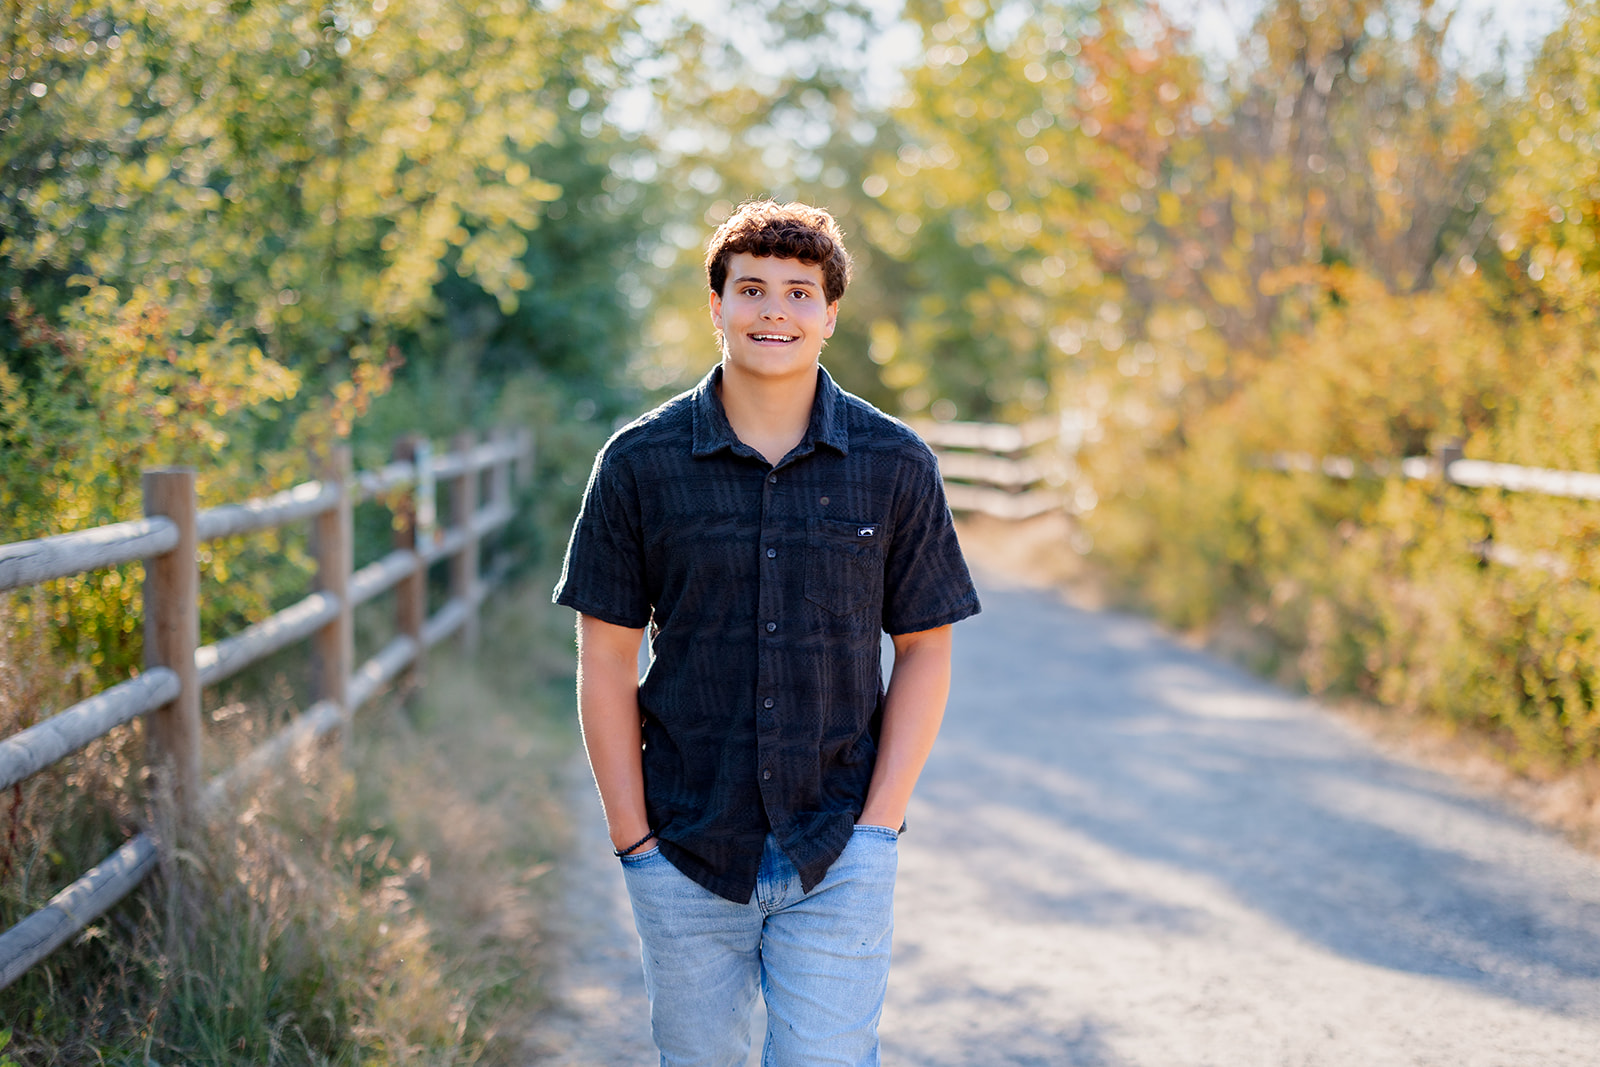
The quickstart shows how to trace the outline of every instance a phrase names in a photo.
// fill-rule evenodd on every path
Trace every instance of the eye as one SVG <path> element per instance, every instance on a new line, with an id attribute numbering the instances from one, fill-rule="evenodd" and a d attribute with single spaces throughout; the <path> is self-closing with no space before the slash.
<path id="1" fill-rule="evenodd" d="M 747 286 L 740 292 L 747 297 L 755 297 L 760 295 L 760 289 L 753 286 Z"/>
<path id="2" fill-rule="evenodd" d="M 809 297 L 809 293 L 805 290 L 801 289 L 798 289 L 791 291 L 791 297 L 797 299 L 804 299 Z"/>

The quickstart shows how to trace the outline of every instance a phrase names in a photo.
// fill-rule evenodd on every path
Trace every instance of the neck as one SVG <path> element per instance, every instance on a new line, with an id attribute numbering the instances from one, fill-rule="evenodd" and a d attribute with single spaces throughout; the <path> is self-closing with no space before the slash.
<path id="1" fill-rule="evenodd" d="M 775 379 L 758 377 L 742 372 L 724 360 L 720 389 L 720 396 L 725 413 L 736 437 L 775 465 L 803 439 L 809 422 L 820 375 L 814 366 L 804 373 Z"/>

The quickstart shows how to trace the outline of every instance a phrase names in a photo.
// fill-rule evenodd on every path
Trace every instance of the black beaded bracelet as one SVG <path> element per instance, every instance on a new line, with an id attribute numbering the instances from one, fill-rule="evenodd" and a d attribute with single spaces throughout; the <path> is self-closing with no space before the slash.
<path id="1" fill-rule="evenodd" d="M 620 850 L 616 849 L 613 850 L 615 856 L 621 858 L 631 854 L 637 850 L 647 842 L 655 837 L 655 831 L 653 829 L 632 845 L 625 849 Z"/>

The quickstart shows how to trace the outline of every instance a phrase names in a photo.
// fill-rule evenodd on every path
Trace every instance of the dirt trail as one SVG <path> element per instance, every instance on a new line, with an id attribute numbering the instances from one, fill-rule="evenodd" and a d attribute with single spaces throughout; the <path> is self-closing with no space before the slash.
<path id="1" fill-rule="evenodd" d="M 883 1023 L 884 1063 L 896 1067 L 1273 1065 L 1583 1067 L 1600 1066 L 1600 862 L 1455 780 L 1391 759 L 1331 713 L 1171 641 L 1142 619 L 1072 608 L 1052 593 L 1008 587 L 993 577 L 981 583 L 986 613 L 958 626 L 954 690 L 944 732 L 913 803 L 901 858 L 894 973 Z M 619 874 L 597 833 L 577 832 L 590 846 L 569 867 L 560 1009 L 539 1036 L 540 1062 L 572 1067 L 630 1067 L 652 1063 L 632 932 Z M 575 818 L 595 824 L 591 791 L 577 787 Z"/>

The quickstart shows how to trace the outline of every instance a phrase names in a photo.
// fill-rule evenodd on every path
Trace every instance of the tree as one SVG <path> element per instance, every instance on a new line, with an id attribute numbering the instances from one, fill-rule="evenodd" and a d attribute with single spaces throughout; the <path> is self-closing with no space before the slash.
<path id="1" fill-rule="evenodd" d="M 1153 7 L 1113 2 L 1090 12 L 1069 4 L 1038 4 L 1019 20 L 1007 6 L 928 2 L 910 7 L 923 34 L 927 62 L 909 74 L 908 93 L 895 115 L 903 141 L 879 158 L 863 186 L 878 204 L 866 219 L 874 245 L 907 266 L 907 288 L 917 294 L 881 333 L 895 339 L 883 373 L 912 410 L 1014 417 L 1039 410 L 1048 388 L 1133 347 L 1143 330 L 1142 314 L 1165 275 L 1154 240 L 1158 189 L 1172 167 L 1171 155 L 1192 132 L 1198 66 L 1179 52 L 1180 38 Z"/>
<path id="2" fill-rule="evenodd" d="M 305 476 L 311 451 L 348 435 L 403 362 L 432 363 L 469 321 L 446 304 L 485 306 L 502 336 L 553 261 L 536 236 L 545 220 L 567 192 L 541 168 L 591 181 L 595 168 L 571 102 L 579 91 L 602 103 L 622 82 L 620 50 L 630 45 L 631 9 L 558 4 L 553 10 L 491 0 L 342 0 L 334 4 L 116 0 L 92 6 L 73 0 L 4 5 L 0 142 L 0 291 L 7 303 L 0 362 L 0 541 L 133 517 L 140 467 L 182 461 L 200 466 L 202 501 L 257 492 Z M 132 586 L 111 572 L 63 582 L 57 609 L 102 615 L 106 630 L 133 635 L 125 614 Z M 598 283 L 588 263 L 615 264 L 611 249 L 588 249 L 561 262 L 562 284 L 576 271 L 592 292 Z M 619 349 L 632 321 L 624 316 L 604 340 Z M 131 636 L 106 668 L 132 661 Z M 593 351 L 589 366 L 616 360 L 614 351 Z M 624 218 L 595 204 L 595 218 Z"/>
<path id="3" fill-rule="evenodd" d="M 1560 30 L 1552 34 L 1529 76 L 1524 106 L 1515 119 L 1509 141 L 1516 149 L 1505 156 L 1512 164 L 1494 203 L 1503 221 L 1499 247 L 1512 262 L 1513 273 L 1529 282 L 1543 307 L 1590 320 L 1600 305 L 1600 138 L 1600 11 L 1595 0 L 1576 0 Z"/>

